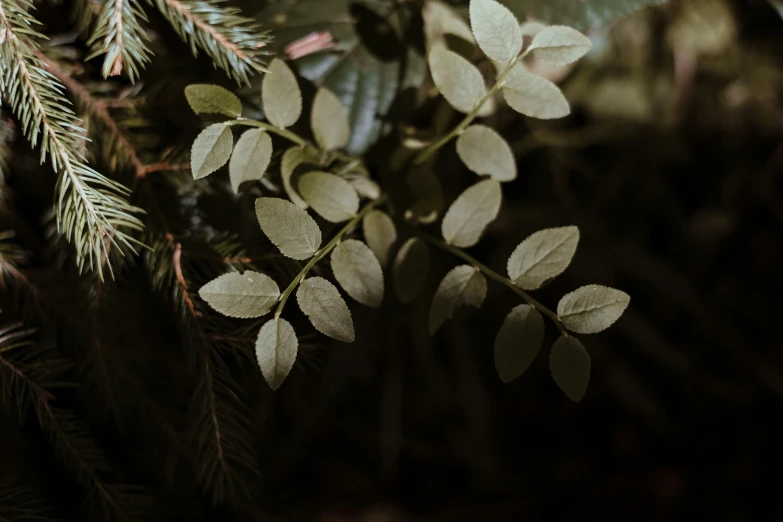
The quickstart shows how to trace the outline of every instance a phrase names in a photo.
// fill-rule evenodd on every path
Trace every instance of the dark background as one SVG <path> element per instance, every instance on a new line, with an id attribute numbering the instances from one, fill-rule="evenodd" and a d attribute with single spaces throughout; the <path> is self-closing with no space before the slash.
<path id="1" fill-rule="evenodd" d="M 548 323 L 545 349 L 526 374 L 506 386 L 495 375 L 492 351 L 495 334 L 517 298 L 492 282 L 482 310 L 462 309 L 431 339 L 425 326 L 429 300 L 439 280 L 457 261 L 433 250 L 428 285 L 412 306 L 399 305 L 390 291 L 379 312 L 351 305 L 358 334 L 355 344 L 327 343 L 292 312 L 292 320 L 304 339 L 300 362 L 277 393 L 268 390 L 253 360 L 251 327 L 241 323 L 210 325 L 210 340 L 231 337 L 225 363 L 240 392 L 237 396 L 261 475 L 243 469 L 253 500 L 228 495 L 217 508 L 193 479 L 204 473 L 193 439 L 192 405 L 201 377 L 192 371 L 193 331 L 168 299 L 177 289 L 153 292 L 144 261 L 127 266 L 116 283 L 101 284 L 81 275 L 58 252 L 43 215 L 51 202 L 52 177 L 41 168 L 4 108 L 2 114 L 10 167 L 4 170 L 8 204 L 2 228 L 18 232 L 14 242 L 29 253 L 21 269 L 29 289 L 3 291 L 1 321 L 23 321 L 46 364 L 63 360 L 52 404 L 75 411 L 90 439 L 105 452 L 106 467 L 96 473 L 109 481 L 143 485 L 159 516 L 169 520 L 405 521 L 410 520 L 777 520 L 783 517 L 783 501 L 778 489 L 782 452 L 783 383 L 780 334 L 783 252 L 783 19 L 767 2 L 727 2 L 728 11 L 702 10 L 708 22 L 677 34 L 683 3 L 639 13 L 612 28 L 588 33 L 603 50 L 573 70 L 562 83 L 575 112 L 563 122 L 540 124 L 504 112 L 490 120 L 519 152 L 519 179 L 505 186 L 502 213 L 472 254 L 501 273 L 513 248 L 530 233 L 544 227 L 574 224 L 581 228 L 581 244 L 570 270 L 535 295 L 553 307 L 561 295 L 583 284 L 597 283 L 623 289 L 633 298 L 623 318 L 608 331 L 582 339 L 592 358 L 591 384 L 581 404 L 570 402 L 550 380 L 546 352 L 557 331 Z M 248 213 L 258 189 L 230 200 L 222 180 L 210 180 L 210 191 L 162 174 L 136 196 L 152 193 L 186 252 L 187 276 L 193 288 L 221 271 L 204 260 L 202 224 L 236 231 L 252 258 L 261 259 L 268 251 L 250 217 L 238 224 L 235 215 Z M 52 507 L 51 513 L 67 520 L 86 520 L 85 492 L 30 413 L 20 425 L 13 407 L 0 414 L 0 474 Z M 144 111 L 166 154 L 186 152 L 199 125 L 178 93 L 190 82 L 223 81 L 204 58 L 197 60 L 153 17 L 160 53 L 148 70 Z M 473 177 L 456 160 L 453 145 L 445 148 L 439 165 L 446 194 L 458 193 Z M 113 398 L 93 382 L 97 349 L 114 392 Z M 255 265 L 287 282 L 293 266 L 277 259 Z M 64 8 L 40 5 L 40 16 L 56 30 Z M 367 156 L 371 168 L 383 170 L 383 148 Z M 90 61 L 79 77 L 99 78 Z"/>

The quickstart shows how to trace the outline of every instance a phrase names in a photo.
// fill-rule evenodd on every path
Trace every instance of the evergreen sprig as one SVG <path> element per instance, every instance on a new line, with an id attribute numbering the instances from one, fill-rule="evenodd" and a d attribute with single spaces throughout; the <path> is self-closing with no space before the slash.
<path id="1" fill-rule="evenodd" d="M 96 21 L 95 26 L 88 43 L 91 47 L 92 53 L 87 60 L 99 55 L 105 54 L 102 70 L 103 78 L 120 75 L 124 67 L 132 83 L 139 75 L 139 69 L 149 62 L 152 54 L 147 44 L 149 39 L 141 22 L 147 20 L 147 16 L 143 9 L 136 0 L 108 0 L 104 4 Z"/>
<path id="2" fill-rule="evenodd" d="M 85 141 L 85 131 L 80 127 L 67 99 L 63 95 L 64 87 L 49 71 L 37 50 L 36 39 L 43 37 L 32 28 L 40 23 L 28 11 L 34 7 L 29 0 L 6 0 L 0 7 L 0 33 L 5 41 L 0 48 L 0 90 L 21 122 L 23 132 L 33 146 L 41 142 L 41 163 L 48 158 L 59 175 L 56 190 L 56 210 L 58 226 L 64 235 L 75 247 L 78 267 L 96 270 L 102 277 L 105 266 L 112 272 L 111 266 L 104 263 L 110 245 L 116 245 L 122 250 L 135 251 L 135 240 L 128 234 L 128 230 L 141 230 L 142 222 L 135 216 L 140 210 L 128 203 L 128 189 L 88 166 L 81 150 Z"/>

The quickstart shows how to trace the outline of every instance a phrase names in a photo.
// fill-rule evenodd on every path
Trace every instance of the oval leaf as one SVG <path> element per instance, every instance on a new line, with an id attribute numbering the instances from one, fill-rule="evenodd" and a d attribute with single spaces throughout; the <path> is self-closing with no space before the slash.
<path id="1" fill-rule="evenodd" d="M 270 240 L 285 256 L 299 260 L 309 259 L 319 249 L 322 239 L 319 227 L 310 215 L 290 202 L 279 198 L 258 198 L 255 203 L 256 215 L 262 230 Z"/>
<path id="2" fill-rule="evenodd" d="M 630 302 L 630 296 L 622 291 L 599 285 L 586 285 L 562 297 L 557 306 L 557 313 L 565 327 L 576 333 L 587 334 L 597 333 L 609 327 L 621 317 Z"/>
<path id="3" fill-rule="evenodd" d="M 501 182 L 514 180 L 517 175 L 516 163 L 510 146 L 496 131 L 483 125 L 471 125 L 459 137 L 456 143 L 456 148 L 459 156 L 469 169 L 479 175 L 488 175 Z"/>
<path id="4" fill-rule="evenodd" d="M 320 215 L 325 219 L 335 223 L 345 221 L 355 216 L 359 207 L 359 199 L 355 189 L 345 180 L 333 174 L 322 172 L 311 172 L 303 175 L 299 181 L 298 188 L 303 199 Z"/>
<path id="5" fill-rule="evenodd" d="M 455 310 L 461 306 L 472 306 L 479 309 L 486 297 L 487 287 L 486 279 L 477 269 L 468 265 L 462 265 L 455 268 L 448 272 L 437 289 L 429 311 L 429 331 L 432 336 L 446 320 L 451 318 Z"/>
<path id="6" fill-rule="evenodd" d="M 506 64 L 516 57 L 521 50 L 523 42 L 519 24 L 514 15 L 504 6 L 494 0 L 471 0 L 469 10 L 470 19 L 472 31 L 481 50 L 491 59 Z"/>
<path id="7" fill-rule="evenodd" d="M 329 90 L 322 87 L 317 92 L 314 99 L 311 115 L 311 127 L 317 143 L 321 149 L 328 151 L 345 147 L 350 138 L 350 126 L 348 113 L 336 95 Z"/>
<path id="8" fill-rule="evenodd" d="M 560 90 L 555 84 L 541 77 L 526 71 L 521 64 L 516 64 L 503 86 L 503 94 L 506 101 L 511 108 L 524 115 L 541 119 L 553 119 L 565 117 L 570 113 L 570 106 Z"/>
<path id="9" fill-rule="evenodd" d="M 479 70 L 464 58 L 439 44 L 434 46 L 429 55 L 429 62 L 433 80 L 440 91 L 449 104 L 457 110 L 466 113 L 470 112 L 486 93 L 486 89 L 483 78 Z"/>
<path id="10" fill-rule="evenodd" d="M 265 115 L 272 124 L 280 128 L 286 128 L 296 123 L 302 112 L 302 98 L 301 91 L 295 76 L 289 67 L 281 59 L 274 59 L 270 64 L 262 83 L 262 102 Z"/>
<path id="11" fill-rule="evenodd" d="M 374 254 L 382 266 L 386 266 L 390 248 L 396 242 L 397 236 L 396 228 L 393 221 L 389 215 L 382 211 L 378 210 L 374 210 L 365 216 L 362 225 L 364 238 L 369 248 Z"/>
<path id="12" fill-rule="evenodd" d="M 237 117 L 241 115 L 242 109 L 242 105 L 240 99 L 225 88 L 216 85 L 204 84 L 196 84 L 185 87 L 185 95 L 190 106 L 196 114 L 222 114 L 231 117 Z"/>
<path id="13" fill-rule="evenodd" d="M 229 174 L 232 187 L 237 193 L 242 182 L 261 179 L 270 162 L 272 153 L 272 142 L 270 136 L 261 129 L 252 129 L 245 132 L 237 142 L 229 164 Z"/>
<path id="14" fill-rule="evenodd" d="M 514 308 L 505 319 L 497 335 L 494 345 L 494 357 L 496 369 L 502 382 L 509 383 L 526 371 L 539 353 L 543 342 L 545 330 L 543 318 L 540 313 L 529 305 L 523 304 Z"/>
<path id="15" fill-rule="evenodd" d="M 571 400 L 578 402 L 583 398 L 589 383 L 591 365 L 591 361 L 588 353 L 580 341 L 573 337 L 561 336 L 554 344 L 550 354 L 550 370 L 554 381 Z"/>
<path id="16" fill-rule="evenodd" d="M 334 339 L 344 342 L 353 342 L 355 337 L 354 327 L 350 310 L 335 286 L 326 279 L 319 277 L 313 277 L 303 281 L 299 286 L 296 296 L 299 307 L 318 331 Z"/>
<path id="17" fill-rule="evenodd" d="M 470 187 L 460 195 L 447 211 L 442 223 L 442 234 L 447 243 L 463 248 L 475 245 L 488 224 L 497 217 L 501 204 L 502 194 L 499 182 L 493 179 L 487 179 Z"/>
<path id="18" fill-rule="evenodd" d="M 279 287 L 271 278 L 261 272 L 247 271 L 242 274 L 235 272 L 222 275 L 203 286 L 199 291 L 201 298 L 217 311 L 226 316 L 238 318 L 254 318 L 264 316 L 277 301 L 280 295 Z"/>
<path id="19" fill-rule="evenodd" d="M 231 155 L 233 146 L 233 140 L 231 129 L 227 126 L 223 124 L 213 124 L 202 131 L 194 141 L 191 152 L 191 166 L 194 179 L 200 179 L 207 176 L 222 167 L 229 159 Z"/>
<path id="20" fill-rule="evenodd" d="M 340 243 L 333 251 L 331 255 L 331 264 L 335 278 L 346 292 L 357 301 L 369 307 L 376 308 L 380 306 L 384 293 L 384 279 L 381 266 L 372 251 L 363 242 L 356 240 L 347 240 Z"/>
<path id="21" fill-rule="evenodd" d="M 432 0 L 425 3 L 422 12 L 422 17 L 424 24 L 424 30 L 428 51 L 436 42 L 442 42 L 446 34 L 457 36 L 471 43 L 475 41 L 470 28 L 466 22 L 449 6 L 438 0 Z"/>
<path id="22" fill-rule="evenodd" d="M 539 288 L 547 281 L 561 274 L 569 265 L 576 251 L 580 235 L 578 227 L 571 226 L 546 229 L 534 233 L 517 246 L 508 260 L 507 267 L 509 278 L 519 287 L 526 290 L 535 290 Z"/>
<path id="23" fill-rule="evenodd" d="M 567 65 L 576 61 L 584 56 L 591 49 L 591 42 L 585 35 L 567 26 L 551 26 L 545 28 L 536 34 L 531 44 L 530 49 L 536 58 L 545 61 L 558 65 Z"/>
<path id="24" fill-rule="evenodd" d="M 278 389 L 289 373 L 293 366 L 296 359 L 298 348 L 298 339 L 292 326 L 285 320 L 281 318 L 276 318 L 266 322 L 260 330 L 256 343 L 256 356 L 263 375 L 269 386 L 274 390 Z"/>
<path id="25" fill-rule="evenodd" d="M 395 258 L 393 270 L 396 294 L 402 303 L 408 303 L 414 300 L 424 284 L 429 268 L 429 251 L 426 244 L 420 238 L 411 238 L 402 245 Z"/>
<path id="26" fill-rule="evenodd" d="M 314 157 L 311 149 L 299 146 L 295 146 L 286 150 L 281 159 L 281 177 L 285 192 L 294 204 L 303 209 L 310 207 L 294 188 L 291 181 L 294 172 L 298 166 L 304 163 L 317 163 L 318 158 Z"/>

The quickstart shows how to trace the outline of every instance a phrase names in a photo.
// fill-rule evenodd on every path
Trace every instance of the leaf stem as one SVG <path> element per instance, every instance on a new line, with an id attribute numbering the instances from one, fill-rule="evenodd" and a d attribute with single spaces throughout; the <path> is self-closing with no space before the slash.
<path id="1" fill-rule="evenodd" d="M 227 125 L 243 125 L 261 128 L 271 133 L 273 133 L 285 138 L 303 147 L 309 147 L 308 142 L 296 134 L 290 131 L 276 127 L 270 124 L 240 117 L 240 118 L 226 122 Z"/>
<path id="2" fill-rule="evenodd" d="M 357 213 L 351 220 L 347 222 L 329 242 L 325 246 L 318 250 L 299 273 L 292 281 L 282 294 L 275 312 L 275 319 L 279 318 L 289 297 L 298 286 L 306 277 L 309 272 L 316 264 L 330 253 L 341 241 L 345 234 L 351 230 L 370 212 L 385 202 L 387 196 L 383 196 L 370 202 Z"/>
<path id="3" fill-rule="evenodd" d="M 528 304 L 551 319 L 564 336 L 569 336 L 567 330 L 556 313 L 552 311 L 513 283 L 510 279 L 504 277 L 471 256 L 464 251 L 437 238 L 417 228 L 414 232 L 427 242 L 460 258 L 474 267 L 490 278 L 505 286 L 521 297 Z"/>
<path id="4" fill-rule="evenodd" d="M 516 64 L 524 58 L 528 53 L 529 49 L 512 60 L 509 64 L 498 76 L 495 83 L 476 104 L 474 107 L 458 125 L 447 134 L 421 151 L 416 157 L 414 161 L 414 165 L 420 165 L 426 161 L 437 151 L 454 138 L 461 134 L 472 122 L 477 116 L 486 101 L 490 99 L 504 84 L 506 79 Z"/>

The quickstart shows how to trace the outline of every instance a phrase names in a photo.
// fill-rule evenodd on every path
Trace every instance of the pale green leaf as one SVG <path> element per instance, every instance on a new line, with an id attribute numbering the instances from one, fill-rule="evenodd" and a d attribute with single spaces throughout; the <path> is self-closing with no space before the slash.
<path id="1" fill-rule="evenodd" d="M 298 166 L 304 163 L 316 164 L 318 159 L 310 148 L 295 146 L 286 150 L 283 155 L 281 161 L 281 177 L 285 192 L 294 204 L 303 209 L 310 207 L 301 197 L 294 187 L 292 181 L 292 177 L 294 172 Z"/>
<path id="2" fill-rule="evenodd" d="M 494 130 L 484 125 L 471 125 L 459 137 L 456 143 L 456 147 L 458 155 L 469 169 L 479 175 L 488 175 L 499 181 L 510 181 L 516 178 L 517 174 L 516 162 L 509 144 Z"/>
<path id="3" fill-rule="evenodd" d="M 509 106 L 521 114 L 540 119 L 553 119 L 565 117 L 570 113 L 570 106 L 557 85 L 541 77 L 526 71 L 522 64 L 516 64 L 512 70 L 505 82 L 503 89 L 503 95 Z"/>
<path id="4" fill-rule="evenodd" d="M 517 246 L 508 260 L 507 269 L 510 279 L 519 287 L 526 290 L 535 290 L 539 288 L 546 282 L 562 273 L 569 265 L 576 251 L 580 235 L 577 227 L 571 226 L 546 229 L 534 233 Z"/>
<path id="5" fill-rule="evenodd" d="M 233 146 L 233 138 L 230 127 L 223 124 L 212 124 L 201 132 L 193 143 L 191 151 L 191 168 L 194 179 L 200 179 L 207 176 L 222 167 L 229 159 L 231 155 Z"/>
<path id="6" fill-rule="evenodd" d="M 263 176 L 270 162 L 272 153 L 272 142 L 270 136 L 261 129 L 252 129 L 245 132 L 237 142 L 232 156 L 229 163 L 229 172 L 231 184 L 234 191 L 238 192 L 241 184 L 246 181 L 258 180 Z"/>
<path id="7" fill-rule="evenodd" d="M 280 295 L 279 287 L 271 278 L 261 272 L 247 271 L 241 274 L 236 272 L 224 274 L 204 285 L 199 291 L 201 298 L 217 311 L 226 316 L 238 318 L 254 318 L 264 316 L 277 301 Z"/>
<path id="8" fill-rule="evenodd" d="M 331 265 L 335 278 L 344 290 L 357 301 L 367 306 L 374 308 L 379 307 L 383 299 L 384 291 L 384 279 L 381 265 L 371 250 L 361 241 L 351 239 L 341 242 L 331 253 Z"/>
<path id="9" fill-rule="evenodd" d="M 481 50 L 491 59 L 506 64 L 518 55 L 522 47 L 522 38 L 519 23 L 513 14 L 504 6 L 494 0 L 471 0 L 469 10 L 470 19 L 472 31 Z"/>
<path id="10" fill-rule="evenodd" d="M 582 29 L 598 26 L 623 17 L 638 9 L 651 5 L 661 5 L 667 0 L 502 0 L 521 20 L 527 17 L 533 17 L 551 24 L 560 24 Z"/>
<path id="11" fill-rule="evenodd" d="M 505 319 L 496 337 L 494 345 L 494 353 L 495 367 L 502 382 L 509 383 L 518 377 L 528 369 L 540 351 L 543 342 L 545 330 L 543 318 L 537 310 L 525 303 L 514 308 Z"/>
<path id="12" fill-rule="evenodd" d="M 424 24 L 424 30 L 428 50 L 432 48 L 435 44 L 443 41 L 445 35 L 453 35 L 461 38 L 471 43 L 475 42 L 472 32 L 468 24 L 449 6 L 438 0 L 427 1 L 422 10 L 422 17 Z"/>
<path id="13" fill-rule="evenodd" d="M 292 369 L 297 356 L 298 346 L 298 339 L 292 326 L 285 320 L 281 318 L 275 318 L 266 322 L 260 330 L 256 343 L 256 355 L 263 376 L 270 387 L 274 390 L 278 389 Z"/>
<path id="14" fill-rule="evenodd" d="M 571 400 L 578 402 L 583 398 L 589 383 L 591 366 L 590 356 L 580 341 L 572 336 L 561 336 L 555 342 L 550 353 L 550 370 L 554 381 Z"/>
<path id="15" fill-rule="evenodd" d="M 411 238 L 402 245 L 395 258 L 393 266 L 393 273 L 396 293 L 401 303 L 408 303 L 414 300 L 422 288 L 429 270 L 429 251 L 426 244 L 420 238 Z"/>
<path id="16" fill-rule="evenodd" d="M 206 84 L 189 85 L 185 89 L 185 95 L 190 106 L 196 114 L 222 114 L 229 117 L 235 118 L 241 115 L 242 109 L 242 105 L 240 99 L 225 88 L 216 85 Z"/>
<path id="17" fill-rule="evenodd" d="M 300 283 L 296 296 L 299 307 L 318 331 L 334 339 L 344 342 L 353 342 L 355 337 L 353 321 L 349 308 L 334 285 L 324 278 L 318 277 L 312 277 Z"/>
<path id="18" fill-rule="evenodd" d="M 452 317 L 456 309 L 461 306 L 472 306 L 476 308 L 480 308 L 486 296 L 487 286 L 485 277 L 474 267 L 466 265 L 456 267 L 447 273 L 437 289 L 430 307 L 428 324 L 430 335 L 434 334 L 444 322 Z"/>
<path id="19" fill-rule="evenodd" d="M 376 182 L 369 178 L 364 176 L 351 176 L 345 178 L 355 190 L 360 197 L 366 198 L 372 200 L 378 199 L 381 194 L 381 188 Z"/>
<path id="20" fill-rule="evenodd" d="M 359 207 L 359 198 L 354 188 L 345 180 L 333 174 L 318 171 L 305 174 L 299 180 L 298 189 L 303 199 L 320 215 L 325 219 L 334 223 L 345 221 L 355 216 Z"/>
<path id="21" fill-rule="evenodd" d="M 463 248 L 472 246 L 477 243 L 488 224 L 492 222 L 498 215 L 502 200 L 502 194 L 499 182 L 493 179 L 487 179 L 470 187 L 462 193 L 446 212 L 442 224 L 442 234 L 447 243 Z"/>
<path id="22" fill-rule="evenodd" d="M 545 28 L 536 34 L 531 44 L 530 49 L 536 58 L 545 61 L 559 65 L 567 65 L 576 61 L 589 52 L 591 45 L 590 40 L 580 32 L 566 26 L 551 26 Z"/>
<path id="23" fill-rule="evenodd" d="M 302 112 L 302 94 L 295 76 L 289 67 L 281 59 L 274 59 L 270 64 L 267 72 L 264 77 L 262 85 L 262 101 L 265 114 L 269 121 L 274 125 L 280 128 L 286 128 L 296 123 Z"/>
<path id="24" fill-rule="evenodd" d="M 382 266 L 386 266 L 388 262 L 389 251 L 397 239 L 397 232 L 393 221 L 389 215 L 382 211 L 378 210 L 373 210 L 365 216 L 362 223 L 363 235 L 368 246 L 375 255 Z"/>
<path id="25" fill-rule="evenodd" d="M 582 334 L 590 334 L 597 333 L 609 327 L 621 317 L 630 302 L 630 296 L 622 291 L 599 285 L 586 285 L 562 297 L 557 306 L 557 313 L 565 327 L 574 332 Z"/>
<path id="26" fill-rule="evenodd" d="M 449 104 L 457 110 L 466 113 L 470 112 L 486 93 L 486 89 L 483 78 L 479 70 L 466 59 L 438 44 L 433 47 L 429 55 L 429 62 L 433 80 L 440 91 Z"/>
<path id="27" fill-rule="evenodd" d="M 310 215 L 290 202 L 279 198 L 258 198 L 255 203 L 256 215 L 262 230 L 270 240 L 285 256 L 299 260 L 309 259 L 319 249 L 322 239 L 319 227 Z"/>
<path id="28" fill-rule="evenodd" d="M 350 130 L 348 113 L 338 98 L 329 90 L 321 87 L 317 92 L 314 99 L 311 116 L 311 125 L 316 141 L 321 149 L 329 151 L 345 147 L 350 137 Z"/>

